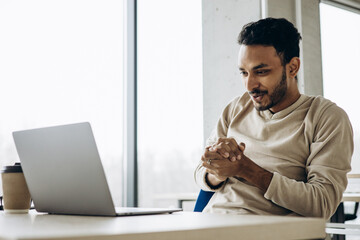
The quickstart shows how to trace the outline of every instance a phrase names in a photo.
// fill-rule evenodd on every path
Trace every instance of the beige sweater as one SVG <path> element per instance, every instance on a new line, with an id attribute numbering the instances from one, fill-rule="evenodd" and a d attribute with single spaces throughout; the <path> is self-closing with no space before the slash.
<path id="1" fill-rule="evenodd" d="M 287 108 L 274 114 L 269 111 L 256 111 L 249 96 L 246 92 L 242 97 L 238 97 L 226 107 L 216 127 L 208 141 L 207 146 L 212 144 L 220 137 L 233 137 L 238 143 L 243 142 L 247 145 L 244 154 L 260 166 L 275 174 L 265 195 L 261 190 L 242 179 L 230 178 L 218 189 L 212 189 L 205 183 L 205 170 L 200 163 L 195 172 L 195 180 L 202 190 L 216 191 L 204 211 L 211 212 L 242 214 L 251 214 L 298 215 L 310 217 L 316 217 L 331 218 L 341 200 L 343 192 L 348 184 L 346 175 L 351 169 L 350 165 L 353 148 L 353 135 L 351 125 L 346 113 L 334 103 L 321 97 L 311 97 L 303 95 L 293 104 Z"/>

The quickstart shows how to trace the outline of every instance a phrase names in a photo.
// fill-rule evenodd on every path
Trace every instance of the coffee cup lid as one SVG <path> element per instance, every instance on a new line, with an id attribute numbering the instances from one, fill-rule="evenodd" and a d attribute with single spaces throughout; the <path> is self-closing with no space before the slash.
<path id="1" fill-rule="evenodd" d="M 11 173 L 22 172 L 22 170 L 21 163 L 17 162 L 19 163 L 15 163 L 15 165 L 5 166 L 4 167 L 1 172 L 2 173 Z"/>

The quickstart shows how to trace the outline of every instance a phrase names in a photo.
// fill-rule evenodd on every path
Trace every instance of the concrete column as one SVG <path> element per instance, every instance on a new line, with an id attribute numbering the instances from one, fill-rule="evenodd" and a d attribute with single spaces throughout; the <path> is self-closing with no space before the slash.
<path id="1" fill-rule="evenodd" d="M 322 74 L 321 44 L 320 33 L 320 23 L 319 0 L 262 0 L 263 10 L 262 17 L 273 17 L 277 18 L 284 17 L 293 23 L 298 29 L 302 36 L 302 40 L 300 44 L 300 51 L 301 67 L 298 76 L 298 85 L 301 92 L 310 95 L 323 95 Z"/>
<path id="2" fill-rule="evenodd" d="M 245 92 L 245 88 L 240 78 L 239 71 L 237 65 L 237 57 L 239 49 L 237 42 L 237 37 L 244 25 L 249 22 L 259 20 L 261 16 L 261 7 L 260 0 L 202 0 L 203 26 L 203 97 L 204 135 L 204 139 L 207 139 L 215 125 L 224 107 L 235 97 L 241 95 Z"/>
<path id="3" fill-rule="evenodd" d="M 303 39 L 301 43 L 301 58 L 302 66 L 300 74 L 299 83 L 299 87 L 302 92 L 308 95 L 323 95 L 322 63 L 321 46 L 320 25 L 320 21 L 319 0 L 296 0 L 296 24 L 300 31 Z"/>

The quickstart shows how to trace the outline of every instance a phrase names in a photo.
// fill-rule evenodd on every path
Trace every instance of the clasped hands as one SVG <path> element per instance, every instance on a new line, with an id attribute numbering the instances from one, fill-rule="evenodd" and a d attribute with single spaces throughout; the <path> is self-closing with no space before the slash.
<path id="1" fill-rule="evenodd" d="M 209 180 L 214 186 L 224 181 L 229 177 L 239 176 L 242 167 L 243 161 L 246 158 L 244 154 L 245 147 L 244 143 L 237 144 L 234 138 L 219 138 L 217 142 L 211 146 L 206 147 L 203 155 L 201 159 L 202 161 L 202 166 L 206 168 L 206 173 L 207 171 Z"/>

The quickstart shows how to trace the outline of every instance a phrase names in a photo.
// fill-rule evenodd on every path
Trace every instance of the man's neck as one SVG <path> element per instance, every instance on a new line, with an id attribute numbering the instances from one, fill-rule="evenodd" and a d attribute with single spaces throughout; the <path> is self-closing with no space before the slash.
<path id="1" fill-rule="evenodd" d="M 284 96 L 285 100 L 281 102 L 269 109 L 270 112 L 273 113 L 273 114 L 281 111 L 292 105 L 294 103 L 299 99 L 301 95 L 297 88 L 296 87 L 296 91 L 292 92 L 289 92 Z"/>

